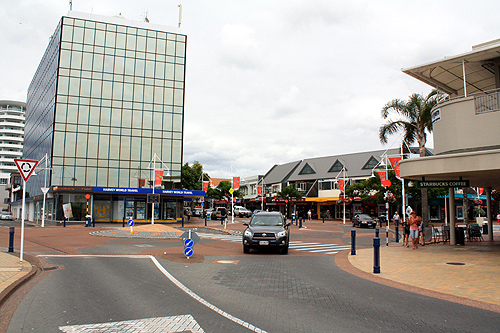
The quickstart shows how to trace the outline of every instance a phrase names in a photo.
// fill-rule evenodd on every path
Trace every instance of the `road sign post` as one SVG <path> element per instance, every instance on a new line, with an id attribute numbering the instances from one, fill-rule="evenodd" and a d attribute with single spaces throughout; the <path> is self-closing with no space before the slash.
<path id="1" fill-rule="evenodd" d="M 128 224 L 129 225 L 131 229 L 130 233 L 132 234 L 133 232 L 133 227 L 134 223 L 133 219 L 129 219 Z"/>
<path id="2" fill-rule="evenodd" d="M 34 160 L 14 159 L 14 161 L 23 179 L 23 186 L 22 209 L 22 217 L 21 232 L 20 255 L 20 261 L 23 262 L 24 238 L 24 227 L 25 215 L 26 187 L 26 183 L 32 174 L 38 164 L 39 161 Z"/>
<path id="3" fill-rule="evenodd" d="M 194 245 L 200 241 L 200 237 L 194 232 L 190 229 L 189 230 L 183 233 L 179 238 L 183 243 L 184 247 L 184 254 L 187 258 L 188 260 L 192 255 L 193 257 L 193 249 Z"/>

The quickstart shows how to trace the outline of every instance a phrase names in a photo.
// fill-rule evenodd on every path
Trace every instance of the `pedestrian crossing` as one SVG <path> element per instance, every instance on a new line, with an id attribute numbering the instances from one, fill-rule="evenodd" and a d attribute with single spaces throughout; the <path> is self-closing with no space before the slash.
<path id="1" fill-rule="evenodd" d="M 291 250 L 295 250 L 308 252 L 312 253 L 335 254 L 343 250 L 349 249 L 352 247 L 349 245 L 345 245 L 329 244 L 310 242 L 294 241 L 290 241 L 289 248 Z M 241 243 L 243 237 L 241 236 L 222 234 L 197 233 L 201 238 L 205 238 L 221 240 L 230 241 Z"/>

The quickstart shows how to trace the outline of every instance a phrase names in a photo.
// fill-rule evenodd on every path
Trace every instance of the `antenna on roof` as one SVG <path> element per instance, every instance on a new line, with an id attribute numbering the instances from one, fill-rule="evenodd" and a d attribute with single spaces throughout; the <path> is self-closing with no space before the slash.
<path id="1" fill-rule="evenodd" d="M 178 5 L 179 9 L 179 21 L 178 26 L 180 29 L 182 17 L 182 4 L 180 4 Z"/>
<path id="2" fill-rule="evenodd" d="M 144 14 L 144 22 L 149 23 L 150 22 L 148 18 L 148 11 L 146 10 Z"/>
<path id="3" fill-rule="evenodd" d="M 71 12 L 72 10 L 72 0 L 69 0 L 70 10 Z"/>

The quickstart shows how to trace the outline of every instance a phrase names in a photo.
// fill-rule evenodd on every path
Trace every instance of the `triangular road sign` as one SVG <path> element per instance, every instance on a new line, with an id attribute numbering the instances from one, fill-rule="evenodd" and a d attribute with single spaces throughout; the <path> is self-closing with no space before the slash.
<path id="1" fill-rule="evenodd" d="M 26 183 L 35 169 L 39 162 L 39 161 L 34 160 L 14 159 L 14 161 L 21 175 Z"/>

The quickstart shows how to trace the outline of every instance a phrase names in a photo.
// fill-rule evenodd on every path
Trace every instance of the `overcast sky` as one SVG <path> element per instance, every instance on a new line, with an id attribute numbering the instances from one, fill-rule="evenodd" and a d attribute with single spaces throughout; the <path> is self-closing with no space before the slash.
<path id="1" fill-rule="evenodd" d="M 500 38 L 500 1 L 416 1 L 296 0 L 276 1 L 140 0 L 73 0 L 73 11 L 112 16 L 121 13 L 126 19 L 142 21 L 147 13 L 150 22 L 168 26 L 178 26 L 178 3 L 183 5 L 181 32 L 188 36 L 187 53 L 184 140 L 184 163 L 200 162 L 211 177 L 250 176 L 266 173 L 272 166 L 302 159 L 387 148 L 397 144 L 397 137 L 390 138 L 388 146 L 381 146 L 377 132 L 382 122 L 379 111 L 389 101 L 395 98 L 405 99 L 413 93 L 428 94 L 432 88 L 403 73 L 400 69 L 470 51 L 473 45 Z M 61 16 L 66 15 L 69 9 L 68 0 L 3 0 L 0 6 L 0 64 L 1 68 L 0 99 L 26 101 L 27 89 Z"/>

